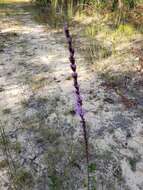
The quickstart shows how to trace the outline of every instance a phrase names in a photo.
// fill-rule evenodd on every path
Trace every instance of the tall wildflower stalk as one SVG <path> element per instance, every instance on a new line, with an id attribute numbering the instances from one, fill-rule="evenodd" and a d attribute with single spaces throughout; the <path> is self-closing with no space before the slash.
<path id="1" fill-rule="evenodd" d="M 79 115 L 81 124 L 83 131 L 84 140 L 85 146 L 86 159 L 87 167 L 87 174 L 88 186 L 88 190 L 90 189 L 89 178 L 89 148 L 88 141 L 87 128 L 82 105 L 82 100 L 80 92 L 80 89 L 78 81 L 78 77 L 76 64 L 75 59 L 74 53 L 75 53 L 72 43 L 72 38 L 69 31 L 68 26 L 69 25 L 65 24 L 64 29 L 65 34 L 67 39 L 68 47 L 70 55 L 69 59 L 70 61 L 70 65 L 73 72 L 72 75 L 74 83 L 75 92 L 76 98 L 77 114 Z"/>

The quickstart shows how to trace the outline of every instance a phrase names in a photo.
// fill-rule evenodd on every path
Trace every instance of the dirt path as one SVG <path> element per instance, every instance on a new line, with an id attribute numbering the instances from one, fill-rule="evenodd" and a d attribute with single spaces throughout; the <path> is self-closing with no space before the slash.
<path id="1" fill-rule="evenodd" d="M 0 22 L 0 110 L 1 124 L 5 130 L 5 136 L 9 140 L 6 144 L 1 140 L 2 147 L 7 153 L 6 158 L 1 152 L 0 157 L 0 184 L 3 190 L 7 190 L 12 188 L 12 184 L 23 189 L 42 190 L 55 189 L 78 190 L 85 189 L 86 185 L 85 176 L 85 162 L 82 137 L 81 133 L 79 120 L 75 116 L 73 90 L 71 76 L 68 60 L 68 54 L 63 33 L 54 31 L 50 27 L 39 24 L 33 20 L 32 15 L 21 6 L 23 5 L 8 6 L 6 10 L 2 9 Z M 92 176 L 93 184 L 99 189 L 103 186 L 106 190 L 119 189 L 125 190 L 129 189 L 134 190 L 143 190 L 143 146 L 142 135 L 143 119 L 141 113 L 141 106 L 136 109 L 130 109 L 126 110 L 119 100 L 119 96 L 113 91 L 109 92 L 104 89 L 101 84 L 103 81 L 97 77 L 94 72 L 90 71 L 82 58 L 77 53 L 78 70 L 80 74 L 79 78 L 85 103 L 87 123 L 91 131 L 90 139 L 91 145 L 91 162 L 90 169 L 93 176 L 96 174 L 98 180 L 96 185 L 94 181 L 96 179 Z M 7 177 L 7 171 L 8 167 L 3 160 L 12 157 L 10 163 L 11 169 L 10 182 Z"/>
<path id="2" fill-rule="evenodd" d="M 1 43 L 0 56 L 0 103 L 1 123 L 5 130 L 6 138 L 10 139 L 10 153 L 12 156 L 12 160 L 15 160 L 18 164 L 18 166 L 14 166 L 14 168 L 18 167 L 21 173 L 26 172 L 22 170 L 24 168 L 31 170 L 35 182 L 37 178 L 43 182 L 38 182 L 33 188 L 40 190 L 40 188 L 44 190 L 50 188 L 42 180 L 45 170 L 47 170 L 46 166 L 42 165 L 43 156 L 47 151 L 47 146 L 54 149 L 47 152 L 54 151 L 50 158 L 47 158 L 47 162 L 51 165 L 53 164 L 53 169 L 47 172 L 50 173 L 52 182 L 52 176 L 56 178 L 55 168 L 58 163 L 63 161 L 59 158 L 62 147 L 58 148 L 57 146 L 62 146 L 65 142 L 68 135 L 72 130 L 73 124 L 79 122 L 73 119 L 74 110 L 73 105 L 73 91 L 71 79 L 71 73 L 68 61 L 68 52 L 65 46 L 65 42 L 63 34 L 61 32 L 56 38 L 56 33 L 50 29 L 50 28 L 37 23 L 32 19 L 32 15 L 23 9 L 22 5 L 16 4 L 18 5 L 10 5 L 3 9 L 2 16 L 0 22 L 1 28 L 0 39 Z M 2 190 L 10 188 L 6 178 L 4 181 L 6 170 L 2 168 L 1 179 Z M 82 68 L 79 67 L 80 72 L 84 74 L 85 70 L 82 64 Z M 27 182 L 27 189 L 31 183 L 26 181 L 22 186 L 23 189 Z M 57 178 L 57 181 L 53 182 L 55 187 L 59 183 Z M 63 43 L 59 43 L 59 38 L 63 39 Z M 5 160 L 2 153 L 1 160 Z M 35 175 L 36 168 L 38 171 L 35 178 Z M 13 171 L 15 176 L 19 175 Z M 62 167 L 62 163 L 59 169 L 60 171 Z M 38 144 L 39 138 L 42 139 Z M 78 58 L 78 62 L 80 63 L 80 58 Z M 57 153 L 57 158 L 51 158 L 56 156 Z M 21 184 L 22 182 L 17 181 Z M 19 152 L 17 156 L 17 151 Z"/>

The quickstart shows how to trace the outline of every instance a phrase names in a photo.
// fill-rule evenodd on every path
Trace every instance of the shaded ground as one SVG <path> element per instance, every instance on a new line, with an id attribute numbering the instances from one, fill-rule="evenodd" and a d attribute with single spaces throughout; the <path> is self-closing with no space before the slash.
<path id="1" fill-rule="evenodd" d="M 1 131 L 0 180 L 2 190 L 11 189 L 54 190 L 60 189 L 77 190 L 86 189 L 87 184 L 86 179 L 86 170 L 83 141 L 79 120 L 75 115 L 73 90 L 70 70 L 68 60 L 68 54 L 64 37 L 62 32 L 57 32 L 49 26 L 40 24 L 34 21 L 28 7 L 23 7 L 22 3 L 5 7 L 1 7 L 0 24 L 0 104 L 1 127 L 6 131 Z M 127 47 L 132 47 L 129 43 L 124 44 L 123 49 L 117 46 L 118 58 L 108 51 L 104 59 L 97 60 L 101 64 L 110 65 L 109 70 L 101 72 L 87 62 L 86 58 L 91 59 L 89 56 L 84 56 L 88 51 L 88 47 L 84 50 L 83 46 L 86 41 L 82 41 L 80 53 L 76 54 L 79 76 L 84 102 L 87 124 L 90 129 L 90 167 L 92 189 L 99 189 L 112 190 L 116 189 L 129 190 L 143 190 L 143 143 L 142 139 L 143 133 L 143 102 L 142 97 L 143 89 L 141 76 L 136 74 L 132 65 L 127 73 L 126 69 L 121 69 L 132 61 L 133 64 L 137 62 L 136 57 L 127 51 Z M 112 73 L 116 73 L 116 80 L 111 77 Z M 75 44 L 79 50 L 78 43 Z"/>

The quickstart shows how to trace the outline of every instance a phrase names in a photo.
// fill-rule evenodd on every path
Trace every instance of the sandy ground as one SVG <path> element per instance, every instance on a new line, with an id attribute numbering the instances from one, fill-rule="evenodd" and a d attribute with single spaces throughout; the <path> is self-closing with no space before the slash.
<path id="1" fill-rule="evenodd" d="M 14 185 L 18 189 L 46 190 L 51 189 L 81 190 L 86 189 L 86 171 L 84 151 L 84 145 L 79 120 L 74 111 L 74 98 L 70 67 L 69 68 L 68 53 L 66 43 L 63 33 L 52 30 L 49 26 L 40 24 L 34 21 L 30 12 L 22 8 L 22 5 L 17 4 L 6 9 L 3 13 L 0 19 L 0 109 L 1 125 L 5 132 L 5 136 L 9 142 L 5 143 L 1 139 L 0 170 L 0 178 L 1 190 L 5 190 L 12 189 Z M 90 163 L 92 189 L 97 189 L 114 190 L 143 190 L 143 118 L 143 105 L 142 96 L 143 88 L 142 84 L 136 85 L 139 79 L 134 77 L 129 83 L 129 93 L 124 93 L 133 99 L 137 100 L 137 104 L 129 106 L 123 103 L 123 97 L 113 89 L 107 89 L 107 85 L 104 79 L 97 74 L 94 69 L 89 68 L 81 54 L 76 53 L 76 58 L 78 66 L 79 80 L 84 101 L 85 115 L 90 132 Z M 10 168 L 3 162 L 8 159 L 11 167 Z M 105 60 L 107 63 L 114 60 L 111 57 Z M 134 89 L 139 93 L 130 92 L 130 89 Z M 133 57 L 128 57 L 127 63 Z M 11 171 L 8 178 L 8 171 Z M 127 104 L 130 103 L 126 100 Z"/>

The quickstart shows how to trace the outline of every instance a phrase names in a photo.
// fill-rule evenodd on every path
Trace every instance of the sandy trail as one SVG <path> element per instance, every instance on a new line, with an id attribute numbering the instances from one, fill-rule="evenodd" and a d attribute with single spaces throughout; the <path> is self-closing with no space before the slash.
<path id="1" fill-rule="evenodd" d="M 4 127 L 6 135 L 10 141 L 9 147 L 11 151 L 12 158 L 17 164 L 18 172 L 24 169 L 29 172 L 32 177 L 33 181 L 29 181 L 25 176 L 26 185 L 20 178 L 20 188 L 36 190 L 48 190 L 51 184 L 58 189 L 75 190 L 85 189 L 85 165 L 83 153 L 82 138 L 79 121 L 74 112 L 74 100 L 71 73 L 68 60 L 68 53 L 63 32 L 57 32 L 46 26 L 35 22 L 31 13 L 25 9 L 19 4 L 13 6 L 9 6 L 1 14 L 0 25 L 0 109 L 1 125 Z M 86 113 L 87 125 L 90 126 L 91 159 L 92 163 L 91 168 L 93 176 L 95 174 L 94 165 L 96 162 L 96 174 L 98 179 L 96 187 L 100 190 L 102 185 L 105 190 L 119 189 L 143 190 L 143 146 L 142 135 L 143 119 L 141 113 L 141 106 L 135 110 L 126 110 L 119 100 L 119 98 L 114 91 L 108 92 L 100 85 L 103 81 L 92 71 L 88 67 L 81 55 L 76 52 L 76 58 L 78 66 L 79 77 Z M 13 182 L 9 181 L 7 175 L 7 167 L 1 167 L 1 163 L 0 178 L 1 190 L 8 190 Z M 132 133 L 128 141 L 128 149 L 125 145 L 128 133 Z M 2 161 L 6 158 L 1 151 L 0 160 Z M 83 166 L 79 169 L 79 163 Z M 16 172 L 15 176 L 20 174 Z"/>
<path id="2" fill-rule="evenodd" d="M 11 152 L 13 159 L 19 161 L 19 166 L 31 168 L 30 160 L 36 158 L 39 164 L 43 158 L 40 158 L 43 153 L 44 149 L 46 149 L 44 145 L 39 145 L 43 147 L 38 149 L 36 142 L 35 142 L 42 130 L 46 130 L 51 127 L 55 128 L 48 132 L 46 139 L 52 132 L 53 137 L 56 136 L 56 130 L 60 130 L 61 135 L 65 131 L 70 132 L 70 125 L 78 121 L 73 119 L 73 115 L 71 114 L 74 110 L 73 105 L 73 90 L 72 86 L 71 73 L 68 60 L 68 52 L 65 43 L 63 32 L 61 32 L 57 35 L 50 27 L 39 24 L 34 21 L 31 14 L 22 8 L 23 5 L 18 4 L 16 5 L 9 5 L 3 12 L 0 22 L 1 27 L 0 34 L 1 47 L 0 52 L 0 102 L 1 124 L 4 128 L 6 133 L 14 143 L 19 142 L 21 147 L 20 154 L 18 157 L 15 153 Z M 9 188 L 9 183 L 7 178 L 6 171 L 2 169 L 1 174 L 1 178 L 2 190 Z M 79 70 L 82 74 L 79 80 L 81 80 L 86 71 L 82 62 L 82 67 L 79 66 Z M 45 167 L 41 164 L 39 167 L 42 172 L 37 175 L 42 177 Z M 81 66 L 81 59 L 77 54 L 77 60 Z M 5 159 L 2 152 L 1 154 L 1 160 Z M 63 43 L 59 43 L 59 38 L 63 39 Z M 38 184 L 33 187 L 39 189 L 39 185 Z M 53 141 L 50 145 L 56 147 Z M 44 186 L 41 186 L 45 189 L 45 182 L 43 182 Z M 32 166 L 37 167 L 36 163 Z M 11 150 L 14 149 L 10 147 Z M 62 131 L 60 128 L 61 125 Z"/>

